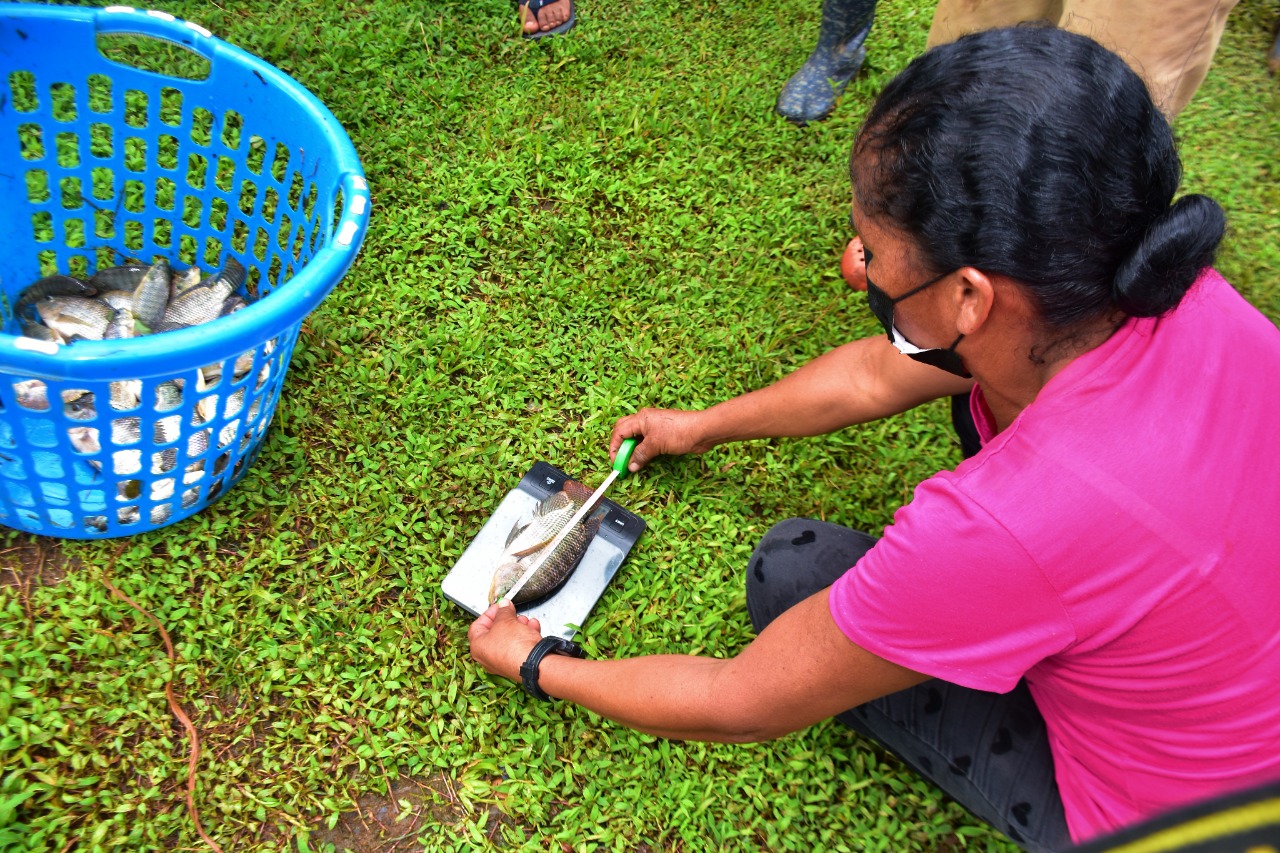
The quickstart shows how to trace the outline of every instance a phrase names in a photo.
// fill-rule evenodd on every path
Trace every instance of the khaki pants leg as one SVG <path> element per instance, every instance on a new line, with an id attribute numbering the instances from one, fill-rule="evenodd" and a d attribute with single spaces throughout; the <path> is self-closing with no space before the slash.
<path id="1" fill-rule="evenodd" d="M 1205 78 L 1222 35 L 1227 17 L 1238 0 L 1153 0 L 1118 2 L 1111 0 L 1067 0 L 1060 26 L 1093 38 L 1125 59 L 1146 82 L 1155 102 L 1171 120 L 1181 112 Z"/>
<path id="2" fill-rule="evenodd" d="M 964 35 L 984 30 L 1012 26 L 1029 21 L 1043 21 L 1057 25 L 1062 13 L 1063 0 L 939 0 L 936 7 L 927 42 L 929 48 L 954 41 Z"/>
<path id="3" fill-rule="evenodd" d="M 1224 29 L 1228 14 L 1239 0 L 1045 0 L 940 0 L 929 35 L 929 47 L 951 41 L 966 33 L 1040 19 L 1091 37 L 1118 54 L 1145 80 L 1155 102 L 1171 120 L 1183 109 L 1205 78 Z"/>

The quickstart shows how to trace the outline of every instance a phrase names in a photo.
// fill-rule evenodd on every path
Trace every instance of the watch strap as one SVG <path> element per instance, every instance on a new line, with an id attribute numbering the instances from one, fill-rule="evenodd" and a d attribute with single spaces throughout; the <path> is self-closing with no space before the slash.
<path id="1" fill-rule="evenodd" d="M 520 668 L 521 679 L 525 690 L 530 695 L 541 700 L 550 701 L 551 697 L 541 689 L 538 682 L 540 663 L 549 654 L 557 654 L 580 658 L 586 657 L 584 651 L 575 643 L 557 636 L 549 636 L 541 639 L 531 651 Z"/>

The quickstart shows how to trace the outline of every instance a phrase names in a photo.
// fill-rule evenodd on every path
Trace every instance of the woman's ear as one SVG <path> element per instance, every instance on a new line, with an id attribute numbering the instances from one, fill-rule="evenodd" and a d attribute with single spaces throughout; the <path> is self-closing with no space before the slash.
<path id="1" fill-rule="evenodd" d="M 993 309 L 996 297 L 996 284 L 990 276 L 973 267 L 962 267 L 957 271 L 959 278 L 955 292 L 958 305 L 957 332 L 970 337 L 986 323 Z"/>

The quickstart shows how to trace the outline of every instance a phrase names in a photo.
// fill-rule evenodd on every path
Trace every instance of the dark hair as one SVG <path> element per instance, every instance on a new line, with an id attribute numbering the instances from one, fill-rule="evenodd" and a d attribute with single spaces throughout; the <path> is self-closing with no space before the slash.
<path id="1" fill-rule="evenodd" d="M 1221 207 L 1205 195 L 1188 195 L 1172 202 L 1182 171 L 1169 124 L 1153 103 L 1142 80 L 1121 59 L 1089 38 L 1051 27 L 1023 26 L 979 32 L 933 49 L 915 60 L 883 90 L 858 135 L 850 168 L 862 210 L 911 236 L 936 274 L 964 266 L 1009 276 L 1032 290 L 1045 323 L 1060 330 L 1119 310 L 1131 316 L 1159 316 L 1177 305 L 1202 268 L 1211 265 L 1226 224 Z"/>

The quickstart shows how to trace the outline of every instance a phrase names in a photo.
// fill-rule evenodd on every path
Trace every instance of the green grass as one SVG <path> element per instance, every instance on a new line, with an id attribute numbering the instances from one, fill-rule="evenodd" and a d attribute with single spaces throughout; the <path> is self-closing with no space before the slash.
<path id="1" fill-rule="evenodd" d="M 204 825 L 226 850 L 968 850 L 1014 849 L 900 764 L 831 722 L 766 745 L 731 746 L 668 742 L 618 728 L 578 708 L 530 702 L 516 685 L 487 677 L 467 658 L 467 615 L 442 597 L 438 584 L 500 499 L 538 459 L 595 484 L 607 469 L 605 442 L 613 419 L 645 405 L 699 407 L 773 381 L 828 347 L 877 329 L 873 317 L 839 280 L 836 261 L 847 235 L 847 147 L 874 94 L 923 47 L 932 5 L 919 0 L 883 4 L 870 40 L 868 64 L 828 123 L 797 130 L 771 114 L 774 97 L 817 37 L 819 0 L 748 4 L 661 0 L 626 5 L 580 0 L 580 25 L 567 39 L 521 41 L 507 0 L 154 2 L 153 6 L 194 21 L 278 66 L 321 96 L 348 130 L 364 162 L 376 209 L 354 269 L 305 324 L 271 432 L 258 462 L 229 495 L 187 522 L 127 539 L 87 544 L 0 532 L 0 736 L 0 850 L 164 850 L 202 847 L 182 801 L 188 746 L 163 697 L 169 678 L 203 738 L 196 797 Z M 612 492 L 650 526 L 582 632 L 594 657 L 677 651 L 729 656 L 750 640 L 741 580 L 746 555 L 773 521 L 802 514 L 878 531 L 920 480 L 959 459 L 941 405 L 822 439 L 759 441 L 656 463 Z M 1280 319 L 1280 89 L 1263 66 L 1278 0 L 1244 0 L 1234 14 L 1211 76 L 1180 120 L 1188 188 L 1218 197 L 1232 222 L 1219 267 L 1271 319 Z M 105 589 L 107 577 L 164 623 L 178 649 L 171 667 L 155 630 Z"/>

